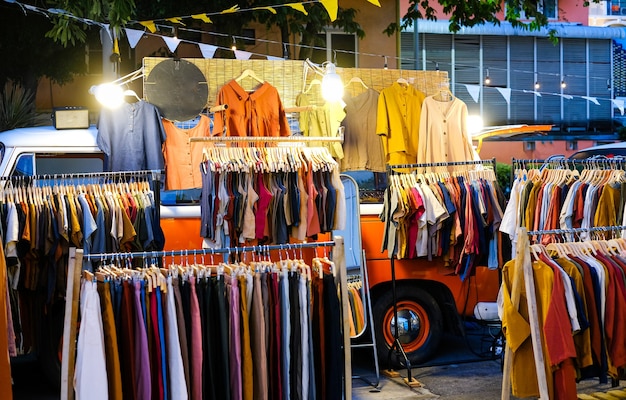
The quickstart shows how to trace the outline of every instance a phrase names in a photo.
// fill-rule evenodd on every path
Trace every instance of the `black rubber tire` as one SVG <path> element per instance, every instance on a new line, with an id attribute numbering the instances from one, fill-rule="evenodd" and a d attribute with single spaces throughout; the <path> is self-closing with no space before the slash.
<path id="1" fill-rule="evenodd" d="M 420 328 L 416 338 L 406 343 L 402 343 L 402 336 L 400 340 L 411 366 L 416 366 L 429 360 L 436 352 L 440 343 L 443 331 L 443 318 L 440 307 L 432 295 L 418 287 L 400 284 L 396 288 L 396 297 L 399 311 L 409 309 L 418 315 L 420 320 Z M 380 363 L 390 368 L 404 367 L 404 361 L 395 350 L 390 354 L 390 349 L 393 344 L 395 329 L 391 328 L 390 319 L 393 315 L 393 292 L 389 289 L 373 301 L 373 315 L 377 346 Z M 387 332 L 384 331 L 385 317 L 389 326 Z M 392 365 L 389 365 L 389 358 Z"/>

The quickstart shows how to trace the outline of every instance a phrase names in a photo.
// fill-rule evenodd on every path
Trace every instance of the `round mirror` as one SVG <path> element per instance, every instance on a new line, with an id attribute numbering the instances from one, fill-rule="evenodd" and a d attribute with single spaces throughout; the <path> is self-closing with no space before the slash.
<path id="1" fill-rule="evenodd" d="M 194 118 L 205 108 L 208 98 L 208 86 L 205 76 L 197 66 L 185 60 L 175 59 L 168 59 L 157 64 L 150 72 L 144 83 L 144 96 L 147 101 L 157 106 L 163 117 L 173 121 L 186 121 Z"/>

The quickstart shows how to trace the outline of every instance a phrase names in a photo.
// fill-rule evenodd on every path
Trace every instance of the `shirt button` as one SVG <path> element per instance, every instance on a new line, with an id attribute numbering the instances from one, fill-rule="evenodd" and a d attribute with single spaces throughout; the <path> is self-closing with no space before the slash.
<path id="1" fill-rule="evenodd" d="M 446 132 L 444 130 L 443 134 L 446 135 Z"/>
<path id="2" fill-rule="evenodd" d="M 446 119 L 444 119 L 443 122 L 446 123 Z"/>

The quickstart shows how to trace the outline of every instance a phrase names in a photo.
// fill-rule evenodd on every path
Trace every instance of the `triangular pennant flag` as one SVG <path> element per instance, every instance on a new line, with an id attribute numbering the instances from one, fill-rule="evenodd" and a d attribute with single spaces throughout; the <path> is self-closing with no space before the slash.
<path id="1" fill-rule="evenodd" d="M 185 26 L 186 25 L 182 22 L 182 18 L 180 17 L 172 17 L 170 18 L 166 18 L 166 20 L 171 22 Z"/>
<path id="2" fill-rule="evenodd" d="M 324 6 L 328 13 L 330 18 L 331 22 L 335 21 L 337 17 L 338 7 L 338 0 L 320 0 L 321 4 Z"/>
<path id="3" fill-rule="evenodd" d="M 221 10 L 221 14 L 233 13 L 238 11 L 239 10 L 239 6 L 237 5 L 235 5 L 230 8 L 222 11 Z"/>
<path id="4" fill-rule="evenodd" d="M 113 41 L 113 39 L 111 35 L 110 26 L 110 24 L 103 24 L 103 27 L 106 31 L 108 35 L 110 40 Z"/>
<path id="5" fill-rule="evenodd" d="M 141 38 L 143 37 L 144 31 L 137 30 L 126 28 L 125 29 L 126 35 L 128 39 L 131 48 L 135 48 Z"/>
<path id="6" fill-rule="evenodd" d="M 542 97 L 541 93 L 539 92 L 527 90 L 522 90 L 523 93 L 532 93 L 538 97 Z"/>
<path id="7" fill-rule="evenodd" d="M 251 9 L 254 10 L 267 10 L 271 12 L 273 14 L 277 14 L 276 10 L 272 7 L 268 6 L 264 7 L 255 7 Z"/>
<path id="8" fill-rule="evenodd" d="M 572 95 L 560 94 L 560 96 L 564 98 L 569 100 L 573 99 L 573 96 Z"/>
<path id="9" fill-rule="evenodd" d="M 375 6 L 381 7 L 381 5 L 379 1 L 380 0 L 366 0 L 372 4 L 377 5 Z"/>
<path id="10" fill-rule="evenodd" d="M 284 58 L 280 57 L 272 56 L 267 55 L 269 56 L 265 56 L 267 57 L 267 60 L 278 61 L 284 61 Z"/>
<path id="11" fill-rule="evenodd" d="M 475 85 L 465 84 L 465 86 L 470 95 L 475 102 L 478 103 L 478 101 L 480 93 L 480 87 L 479 85 Z"/>
<path id="12" fill-rule="evenodd" d="M 496 88 L 500 93 L 508 104 L 510 104 L 511 93 L 511 89 L 509 88 L 504 88 L 496 87 Z"/>
<path id="13" fill-rule="evenodd" d="M 581 97 L 595 104 L 596 105 L 600 105 L 596 97 L 582 96 Z"/>
<path id="14" fill-rule="evenodd" d="M 208 59 L 213 58 L 216 51 L 218 47 L 216 46 L 200 43 L 198 45 L 202 54 L 205 59 Z"/>
<path id="15" fill-rule="evenodd" d="M 247 60 L 251 58 L 252 53 L 240 50 L 234 50 L 235 56 L 237 60 Z"/>
<path id="16" fill-rule="evenodd" d="M 139 23 L 148 29 L 151 33 L 155 33 L 156 31 L 156 27 L 154 21 L 140 21 Z"/>
<path id="17" fill-rule="evenodd" d="M 212 24 L 212 21 L 207 14 L 195 14 L 190 16 L 194 19 L 197 19 L 203 21 L 203 22 Z"/>
<path id="18" fill-rule="evenodd" d="M 174 37 L 162 36 L 163 39 L 171 52 L 174 53 L 176 50 L 178 46 L 181 41 L 180 39 Z"/>
<path id="19" fill-rule="evenodd" d="M 624 116 L 624 103 L 625 103 L 623 99 L 613 99 L 612 101 L 615 107 L 617 107 L 620 111 L 622 116 L 623 114 Z"/>
<path id="20" fill-rule="evenodd" d="M 288 6 L 299 12 L 303 13 L 304 15 L 308 15 L 308 13 L 304 7 L 303 4 L 299 3 L 290 3 L 285 5 Z"/>

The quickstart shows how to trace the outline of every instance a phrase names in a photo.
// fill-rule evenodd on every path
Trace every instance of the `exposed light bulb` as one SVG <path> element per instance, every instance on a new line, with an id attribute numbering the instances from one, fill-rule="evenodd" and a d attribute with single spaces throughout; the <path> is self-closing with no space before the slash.
<path id="1" fill-rule="evenodd" d="M 237 49 L 236 41 L 234 35 L 232 38 L 232 44 L 231 49 L 232 51 L 236 51 Z"/>
<path id="2" fill-rule="evenodd" d="M 539 82 L 537 81 L 535 81 L 534 86 L 535 90 L 539 90 L 541 86 Z"/>
<path id="3" fill-rule="evenodd" d="M 339 101 L 343 97 L 344 89 L 343 83 L 340 76 L 336 73 L 336 69 L 335 64 L 328 62 L 325 66 L 326 72 L 322 79 L 321 87 L 322 97 L 328 102 L 332 102 Z"/>
<path id="4" fill-rule="evenodd" d="M 486 75 L 484 80 L 484 84 L 486 85 L 490 85 L 491 84 L 491 80 L 489 74 L 489 70 L 487 67 L 486 71 Z"/>
<path id="5" fill-rule="evenodd" d="M 384 65 L 383 69 L 387 70 L 388 68 L 388 64 L 387 60 L 388 60 L 387 56 L 383 56 L 384 58 Z"/>
<path id="6" fill-rule="evenodd" d="M 567 86 L 566 82 L 563 79 L 560 84 L 560 87 L 563 89 L 565 89 Z"/>

